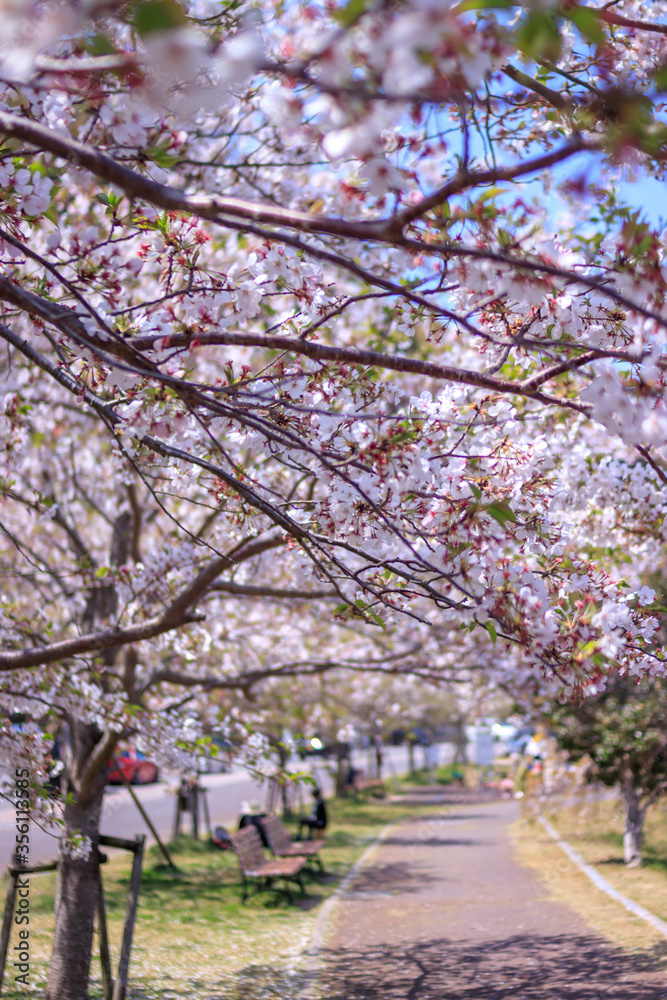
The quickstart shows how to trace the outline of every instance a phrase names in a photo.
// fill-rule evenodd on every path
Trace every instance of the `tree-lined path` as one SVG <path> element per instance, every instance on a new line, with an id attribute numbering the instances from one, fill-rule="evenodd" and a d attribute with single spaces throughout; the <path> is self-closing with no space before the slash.
<path id="1" fill-rule="evenodd" d="M 319 955 L 320 965 L 313 995 L 343 1000 L 500 1000 L 666 1000 L 667 990 L 664 972 L 603 939 L 567 906 L 552 900 L 535 875 L 515 860 L 509 828 L 519 814 L 516 802 L 489 802 L 446 808 L 436 816 L 418 816 L 390 831 L 368 858 L 334 912 Z"/>
<path id="2" fill-rule="evenodd" d="M 235 765 L 232 773 L 203 775 L 200 780 L 207 792 L 211 823 L 235 828 L 243 809 L 244 802 L 257 801 L 263 808 L 267 798 L 267 786 L 240 765 Z M 149 843 L 153 842 L 152 834 L 140 815 L 127 790 L 121 787 L 108 787 L 105 792 L 101 825 L 102 832 L 108 835 L 131 838 L 140 832 L 145 835 Z M 134 789 L 160 835 L 168 839 L 172 834 L 175 808 L 174 795 L 180 776 L 170 773 L 167 780 L 148 786 L 138 786 Z M 36 864 L 53 860 L 57 853 L 58 830 L 46 831 L 33 823 L 31 827 L 31 859 Z M 334 783 L 330 771 L 330 763 L 320 758 L 309 758 L 304 762 L 292 757 L 289 767 L 294 771 L 309 770 L 327 795 L 332 794 Z M 15 843 L 15 811 L 12 807 L 0 808 L 0 863 L 9 862 Z M 405 773 L 408 768 L 408 746 L 383 747 L 387 776 L 397 773 Z M 354 750 L 352 760 L 358 770 L 367 769 L 369 759 L 367 750 Z M 450 759 L 453 753 L 453 746 L 438 744 L 438 752 L 442 761 Z M 309 812 L 309 786 L 304 786 L 303 795 L 304 809 Z M 185 818 L 185 830 L 190 831 L 189 818 Z"/>

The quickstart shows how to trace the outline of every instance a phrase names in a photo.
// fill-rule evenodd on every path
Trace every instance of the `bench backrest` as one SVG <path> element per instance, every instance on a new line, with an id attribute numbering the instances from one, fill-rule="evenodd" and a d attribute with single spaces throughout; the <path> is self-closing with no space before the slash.
<path id="1" fill-rule="evenodd" d="M 278 816 L 268 816 L 263 818 L 261 822 L 272 850 L 274 854 L 279 854 L 289 848 L 292 842 L 290 834 Z"/>
<path id="2" fill-rule="evenodd" d="M 237 833 L 231 835 L 232 844 L 244 871 L 251 871 L 256 869 L 266 861 L 260 837 L 254 825 L 248 825 Z"/>

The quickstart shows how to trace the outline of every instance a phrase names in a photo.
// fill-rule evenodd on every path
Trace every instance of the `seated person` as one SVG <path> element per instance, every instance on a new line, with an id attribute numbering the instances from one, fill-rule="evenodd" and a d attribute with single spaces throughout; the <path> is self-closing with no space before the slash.
<path id="1" fill-rule="evenodd" d="M 309 817 L 301 817 L 299 821 L 299 839 L 302 839 L 302 833 L 304 828 L 308 828 L 308 839 L 313 839 L 313 831 L 324 831 L 327 825 L 327 815 L 325 803 L 320 789 L 317 786 L 313 791 L 314 804 L 311 813 Z"/>

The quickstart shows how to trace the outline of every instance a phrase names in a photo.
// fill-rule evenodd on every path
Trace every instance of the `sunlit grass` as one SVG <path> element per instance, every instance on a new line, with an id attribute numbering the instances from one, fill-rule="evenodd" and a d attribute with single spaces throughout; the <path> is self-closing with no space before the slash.
<path id="1" fill-rule="evenodd" d="M 627 868 L 623 862 L 622 832 L 623 828 L 621 800 L 586 796 L 543 804 L 542 811 L 564 840 L 568 841 L 588 864 L 592 864 L 614 888 L 667 922 L 667 802 L 657 803 L 649 811 L 646 822 L 645 861 L 640 868 Z M 535 820 L 529 803 L 524 817 L 515 830 L 519 859 L 536 868 L 553 896 L 569 904 L 580 913 L 597 929 L 616 943 L 628 948 L 640 950 L 653 949 L 667 961 L 667 941 L 647 923 L 634 916 L 619 904 L 595 888 L 567 857 Z"/>

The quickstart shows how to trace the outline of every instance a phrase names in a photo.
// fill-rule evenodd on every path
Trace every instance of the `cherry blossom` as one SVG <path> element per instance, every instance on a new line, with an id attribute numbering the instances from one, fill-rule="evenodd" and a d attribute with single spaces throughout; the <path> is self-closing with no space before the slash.
<path id="1" fill-rule="evenodd" d="M 203 727 L 213 718 L 248 732 L 241 701 L 316 679 L 366 673 L 379 703 L 390 678 L 468 682 L 482 662 L 500 685 L 578 696 L 612 676 L 664 673 L 662 613 L 649 579 L 665 540 L 667 261 L 662 223 L 622 202 L 619 181 L 664 176 L 664 5 L 633 0 L 607 5 L 437 3 L 425 0 L 388 5 L 161 3 L 124 8 L 17 0 L 5 6 L 6 31 L 0 44 L 0 337 L 0 487 L 3 503 L 0 563 L 8 583 L 0 598 L 2 705 L 32 718 L 30 738 L 2 729 L 4 761 L 29 760 L 37 808 L 52 820 L 59 807 L 37 793 L 50 755 L 47 728 L 69 731 L 66 780 L 73 799 L 60 813 L 68 842 L 95 846 L 106 765 L 117 740 L 127 737 L 181 769 L 191 765 Z M 49 997 L 82 996 L 90 951 L 63 923 L 57 932 Z M 95 895 L 81 887 L 80 910 L 90 940 Z"/>

